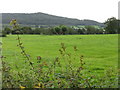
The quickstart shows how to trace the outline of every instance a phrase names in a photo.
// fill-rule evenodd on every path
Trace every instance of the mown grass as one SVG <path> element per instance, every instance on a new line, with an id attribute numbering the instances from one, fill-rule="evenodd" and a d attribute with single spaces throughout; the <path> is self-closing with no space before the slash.
<path id="1" fill-rule="evenodd" d="M 118 35 L 112 35 L 108 34 L 110 35 L 20 35 L 21 38 L 26 51 L 30 56 L 32 62 L 33 61 L 35 64 L 37 61 L 37 56 L 41 56 L 43 60 L 49 63 L 54 60 L 57 56 L 60 56 L 59 51 L 61 42 L 62 43 L 64 43 L 67 48 L 67 51 L 71 53 L 74 53 L 74 51 L 73 47 L 76 46 L 78 47 L 77 55 L 82 55 L 84 56 L 84 60 L 86 64 L 85 67 L 85 69 L 96 75 L 102 75 L 104 71 L 110 68 L 112 68 L 114 69 L 118 67 Z M 3 46 L 3 56 L 7 57 L 6 58 L 5 61 L 9 62 L 11 66 L 14 70 L 20 70 L 25 67 L 24 61 L 25 61 L 22 55 L 21 55 L 19 47 L 17 47 L 17 39 L 16 41 L 17 36 L 15 35 L 9 35 L 6 37 L 2 38 Z M 79 59 L 73 62 L 74 66 L 76 66 L 77 67 L 79 63 L 78 64 Z M 19 68 L 15 68 L 17 64 Z M 62 63 L 64 63 L 63 61 Z"/>

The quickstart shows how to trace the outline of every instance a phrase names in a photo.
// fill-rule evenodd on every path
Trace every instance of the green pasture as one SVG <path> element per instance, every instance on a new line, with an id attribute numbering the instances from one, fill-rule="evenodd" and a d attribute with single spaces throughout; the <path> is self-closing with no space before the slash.
<path id="1" fill-rule="evenodd" d="M 113 34 L 109 34 L 107 35 L 20 35 L 22 41 L 26 51 L 30 56 L 32 62 L 33 61 L 35 64 L 37 61 L 37 56 L 41 56 L 43 60 L 49 63 L 55 59 L 55 58 L 60 56 L 60 54 L 59 50 L 61 47 L 61 43 L 64 43 L 67 49 L 66 49 L 68 53 L 70 53 L 75 56 L 78 57 L 81 55 L 85 56 L 83 57 L 86 64 L 85 65 L 85 69 L 88 70 L 89 70 L 94 73 L 97 72 L 97 74 L 101 73 L 110 68 L 114 68 L 113 69 L 117 68 L 118 64 L 118 36 L 117 34 L 111 35 Z M 2 52 L 3 56 L 7 57 L 4 59 L 11 65 L 13 69 L 17 70 L 21 70 L 25 67 L 25 58 L 21 55 L 20 50 L 19 46 L 18 48 L 17 45 L 18 41 L 16 40 L 17 36 L 15 35 L 8 35 L 7 37 L 3 37 L 2 40 L 3 45 Z M 74 66 L 78 66 L 79 58 L 73 61 Z M 78 50 L 77 52 L 76 50 L 76 55 L 73 47 L 76 46 Z M 63 60 L 62 63 L 65 63 Z M 18 68 L 18 69 L 16 67 L 17 64 Z"/>

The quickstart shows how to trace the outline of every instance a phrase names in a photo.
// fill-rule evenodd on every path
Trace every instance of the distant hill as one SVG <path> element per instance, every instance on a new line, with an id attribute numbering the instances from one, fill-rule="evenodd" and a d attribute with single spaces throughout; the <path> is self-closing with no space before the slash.
<path id="1" fill-rule="evenodd" d="M 18 24 L 31 25 L 58 25 L 62 24 L 67 25 L 91 25 L 104 26 L 104 24 L 102 23 L 96 22 L 98 21 L 88 20 L 81 20 L 69 18 L 57 16 L 47 14 L 43 13 L 2 13 L 2 20 L 3 24 L 7 24 L 13 19 L 18 19 L 16 20 L 20 23 Z"/>

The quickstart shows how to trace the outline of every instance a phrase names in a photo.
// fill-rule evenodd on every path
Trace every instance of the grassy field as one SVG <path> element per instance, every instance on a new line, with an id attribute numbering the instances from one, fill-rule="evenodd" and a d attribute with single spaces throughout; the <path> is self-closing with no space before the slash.
<path id="1" fill-rule="evenodd" d="M 37 62 L 36 58 L 37 56 L 41 56 L 43 60 L 44 60 L 49 63 L 50 62 L 55 58 L 55 57 L 60 56 L 59 51 L 61 45 L 59 44 L 64 43 L 67 48 L 67 51 L 74 54 L 73 46 L 77 46 L 78 49 L 77 54 L 78 55 L 82 55 L 84 56 L 84 60 L 86 64 L 86 69 L 89 70 L 94 73 L 97 72 L 96 74 L 101 74 L 102 76 L 102 72 L 103 72 L 111 67 L 112 68 L 117 68 L 118 64 L 118 42 L 118 35 L 57 35 L 47 35 L 20 35 L 21 38 L 26 51 L 31 57 L 31 59 L 34 63 Z M 24 67 L 24 59 L 22 55 L 20 54 L 20 50 L 18 46 L 17 48 L 17 39 L 16 41 L 17 36 L 15 35 L 9 35 L 9 36 L 2 38 L 3 46 L 3 56 L 7 57 L 6 58 L 5 60 L 10 63 L 11 67 L 15 69 L 15 65 L 18 65 L 20 69 Z M 76 67 L 78 64 L 79 59 L 73 62 Z"/>

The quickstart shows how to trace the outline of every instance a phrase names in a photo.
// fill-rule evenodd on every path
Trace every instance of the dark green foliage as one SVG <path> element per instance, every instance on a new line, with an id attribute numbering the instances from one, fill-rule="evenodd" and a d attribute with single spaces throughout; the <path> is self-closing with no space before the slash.
<path id="1" fill-rule="evenodd" d="M 2 83 L 7 83 L 2 85 L 3 87 L 7 87 L 11 88 L 15 85 L 12 84 L 14 84 L 14 80 L 11 72 L 10 73 L 11 67 L 7 64 L 5 63 L 7 62 L 2 61 L 2 67 L 3 65 L 2 69 L 2 73 L 3 71 L 2 76 L 3 78 Z"/>
<path id="2" fill-rule="evenodd" d="M 32 28 L 30 27 L 24 27 L 20 28 L 20 29 L 23 34 L 34 34 L 32 32 Z"/>
<path id="3" fill-rule="evenodd" d="M 77 30 L 75 30 L 72 28 L 68 28 L 67 34 L 73 35 L 71 34 L 77 34 Z"/>
<path id="4" fill-rule="evenodd" d="M 82 29 L 78 29 L 77 32 L 79 34 L 85 34 L 86 32 L 84 28 L 80 28 Z"/>
<path id="5" fill-rule="evenodd" d="M 120 29 L 120 20 L 117 20 L 117 19 L 113 17 L 114 18 L 110 18 L 105 22 L 106 26 L 105 28 L 96 26 L 90 26 L 92 25 L 86 26 L 82 26 L 84 27 L 79 26 L 75 26 L 61 25 L 54 26 L 48 27 L 40 27 L 37 25 L 36 24 L 35 28 L 29 27 L 30 26 L 25 26 L 21 28 L 20 27 L 14 30 L 9 29 L 11 28 L 5 27 L 3 31 L 3 37 L 4 36 L 5 36 L 4 34 L 19 34 L 17 33 L 22 34 L 38 34 L 53 35 L 55 34 L 58 35 L 75 34 L 114 34 L 119 33 Z"/>
<path id="6" fill-rule="evenodd" d="M 1 31 L 0 33 L 0 37 L 6 37 L 7 35 L 5 31 Z"/>
<path id="7" fill-rule="evenodd" d="M 65 34 L 68 29 L 68 27 L 64 25 L 62 25 L 60 26 L 62 33 L 62 34 L 66 35 Z"/>
<path id="8" fill-rule="evenodd" d="M 95 27 L 91 26 L 85 26 L 86 30 L 87 28 L 86 34 L 96 34 L 96 32 L 97 32 Z"/>
<path id="9" fill-rule="evenodd" d="M 43 33 L 43 29 L 39 28 L 35 28 L 33 31 L 33 34 L 39 34 Z"/>
<path id="10" fill-rule="evenodd" d="M 6 34 L 11 34 L 12 32 L 12 30 L 10 28 L 6 27 L 5 26 L 4 31 Z"/>
<path id="11" fill-rule="evenodd" d="M 54 29 L 56 33 L 57 34 L 61 34 L 61 28 L 57 26 L 54 28 Z"/>
<path id="12" fill-rule="evenodd" d="M 57 34 L 55 35 L 59 35 L 74 34 L 103 34 L 103 29 L 101 28 L 98 29 L 93 26 L 85 26 L 85 28 L 80 28 L 76 29 L 68 26 L 62 25 L 58 25 L 60 26 L 56 26 L 48 28 L 34 28 L 34 29 L 30 27 L 25 27 L 19 28 L 15 30 L 13 30 L 13 31 L 8 28 L 5 28 L 4 31 L 6 34 L 19 34 L 17 33 L 22 34 L 39 34 L 52 35 Z"/>
<path id="13" fill-rule="evenodd" d="M 64 25 L 60 25 L 53 28 L 54 30 L 52 31 L 56 34 L 64 34 L 62 35 L 68 34 L 67 31 L 68 31 L 68 27 Z"/>
<path id="14" fill-rule="evenodd" d="M 119 32 L 120 28 L 120 20 L 115 19 L 117 18 L 111 17 L 113 18 L 108 18 L 108 19 L 105 23 L 106 25 L 105 30 L 106 28 L 106 33 L 113 34 L 117 34 Z"/>

